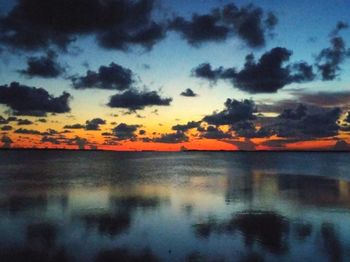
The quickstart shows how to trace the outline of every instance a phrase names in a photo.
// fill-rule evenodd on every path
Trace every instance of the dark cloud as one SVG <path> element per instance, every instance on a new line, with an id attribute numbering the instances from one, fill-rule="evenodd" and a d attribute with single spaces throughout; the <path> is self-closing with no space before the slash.
<path id="1" fill-rule="evenodd" d="M 225 103 L 225 109 L 219 112 L 214 112 L 213 114 L 205 116 L 202 120 L 209 124 L 214 125 L 231 125 L 240 121 L 253 120 L 257 117 L 253 114 L 257 112 L 257 110 L 254 101 L 250 100 L 244 100 L 240 101 L 233 99 L 227 99 Z"/>
<path id="2" fill-rule="evenodd" d="M 238 140 L 234 140 L 226 141 L 226 142 L 234 145 L 239 149 L 237 150 L 246 151 L 252 151 L 256 150 L 256 144 L 251 141 L 250 139 L 246 138 L 242 141 Z"/>
<path id="3" fill-rule="evenodd" d="M 221 41 L 227 39 L 230 32 L 230 28 L 227 25 L 223 24 L 219 15 L 214 14 L 202 15 L 194 14 L 189 22 L 182 17 L 177 17 L 170 22 L 170 29 L 181 33 L 182 37 L 188 41 L 192 45 L 197 45 L 204 42 L 211 41 Z"/>
<path id="4" fill-rule="evenodd" d="M 182 17 L 177 17 L 170 21 L 169 28 L 181 34 L 183 38 L 187 40 L 192 45 L 197 46 L 205 42 L 212 41 L 221 41 L 225 40 L 229 37 L 234 35 L 238 37 L 251 47 L 260 47 L 265 45 L 266 39 L 266 34 L 270 32 L 274 28 L 277 23 L 277 17 L 271 13 L 265 14 L 262 9 L 251 4 L 240 8 L 233 4 L 228 4 L 223 7 L 212 10 L 211 13 L 202 15 L 197 14 L 193 14 L 190 20 L 187 20 Z"/>
<path id="5" fill-rule="evenodd" d="M 3 142 L 2 148 L 10 148 L 13 142 L 12 140 L 9 136 L 5 135 L 3 135 L 1 139 L 2 144 Z"/>
<path id="6" fill-rule="evenodd" d="M 27 67 L 25 70 L 21 70 L 19 71 L 20 73 L 29 77 L 37 77 L 50 78 L 54 78 L 59 76 L 65 72 L 64 68 L 57 62 L 57 55 L 56 53 L 52 51 L 48 51 L 46 55 L 47 56 L 35 57 L 29 57 L 27 61 Z"/>
<path id="7" fill-rule="evenodd" d="M 192 70 L 192 75 L 196 77 L 205 79 L 211 82 L 215 82 L 220 79 L 223 72 L 223 68 L 221 67 L 217 69 L 212 69 L 211 65 L 208 63 L 205 63 L 201 64 Z"/>
<path id="8" fill-rule="evenodd" d="M 304 62 L 284 65 L 289 59 L 292 54 L 292 51 L 280 47 L 276 47 L 261 56 L 258 62 L 256 62 L 253 54 L 247 55 L 244 67 L 239 72 L 234 68 L 229 68 L 225 69 L 222 67 L 213 70 L 210 64 L 200 64 L 197 68 L 193 69 L 192 74 L 196 77 L 202 78 L 214 83 L 219 79 L 231 81 L 234 87 L 249 93 L 274 93 L 285 86 L 292 83 L 297 83 L 311 81 L 316 77 L 311 66 Z"/>
<path id="9" fill-rule="evenodd" d="M 283 112 L 279 117 L 281 121 L 271 127 L 278 137 L 296 137 L 301 139 L 310 138 L 310 139 L 315 138 L 336 136 L 341 127 L 337 123 L 340 116 L 341 112 L 340 108 L 326 109 L 320 110 L 319 112 L 313 113 L 306 112 L 306 107 L 305 109 L 303 105 L 299 105 L 295 110 L 288 109 Z"/>
<path id="10" fill-rule="evenodd" d="M 5 125 L 1 127 L 1 130 L 4 131 L 9 131 L 13 129 L 12 126 L 8 125 Z"/>
<path id="11" fill-rule="evenodd" d="M 42 133 L 40 131 L 36 130 L 28 129 L 21 128 L 17 129 L 13 132 L 19 134 L 35 135 L 41 135 Z"/>
<path id="12" fill-rule="evenodd" d="M 206 128 L 204 132 L 202 132 L 200 136 L 203 138 L 210 139 L 216 139 L 218 140 L 223 139 L 227 139 L 232 138 L 232 135 L 229 133 L 224 132 L 217 127 L 212 126 L 208 126 L 207 129 Z"/>
<path id="13" fill-rule="evenodd" d="M 327 91 L 320 91 L 322 92 L 310 93 L 303 93 L 297 92 L 293 93 L 293 94 L 298 101 L 302 103 L 308 104 L 320 107 L 343 107 L 350 106 L 350 91 L 341 91 L 337 92 Z"/>
<path id="14" fill-rule="evenodd" d="M 287 109 L 283 110 L 283 111 L 279 116 L 279 118 L 286 119 L 295 120 L 299 120 L 306 116 L 307 111 L 307 107 L 305 105 L 301 104 L 299 104 L 294 110 L 292 109 Z"/>
<path id="15" fill-rule="evenodd" d="M 349 151 L 350 149 L 350 143 L 349 145 L 346 141 L 342 140 L 338 140 L 333 147 L 333 150 L 338 151 Z"/>
<path id="16" fill-rule="evenodd" d="M 180 93 L 181 96 L 190 97 L 196 97 L 197 95 L 192 89 L 188 88 L 186 90 Z"/>
<path id="17" fill-rule="evenodd" d="M 2 116 L 0 114 L 0 124 L 8 124 L 7 118 L 6 120 L 3 116 Z"/>
<path id="18" fill-rule="evenodd" d="M 56 145 L 58 145 L 62 143 L 56 138 L 47 136 L 43 136 L 41 140 L 42 143 L 50 143 Z"/>
<path id="19" fill-rule="evenodd" d="M 134 140 L 136 137 L 136 133 L 135 135 L 136 130 L 141 126 L 137 125 L 128 125 L 124 123 L 121 123 L 113 129 L 113 135 L 119 140 Z"/>
<path id="20" fill-rule="evenodd" d="M 84 138 L 82 138 L 78 136 L 76 136 L 76 137 L 70 140 L 70 143 L 74 145 L 77 145 L 79 150 L 84 150 L 85 148 L 88 144 L 88 140 Z"/>
<path id="21" fill-rule="evenodd" d="M 106 105 L 113 108 L 124 108 L 128 109 L 132 111 L 143 109 L 148 106 L 169 106 L 172 100 L 171 98 L 163 98 L 155 91 L 144 91 L 128 90 L 121 94 L 117 94 L 110 97 L 110 102 Z"/>
<path id="22" fill-rule="evenodd" d="M 134 82 L 133 77 L 133 72 L 130 70 L 112 62 L 109 66 L 100 66 L 98 72 L 88 70 L 85 76 L 78 77 L 72 76 L 72 84 L 75 89 L 85 89 L 94 88 L 103 89 L 118 90 L 122 90 L 129 89 Z"/>
<path id="23" fill-rule="evenodd" d="M 347 48 L 346 44 L 343 38 L 339 36 L 339 32 L 344 29 L 348 28 L 347 24 L 343 22 L 338 22 L 336 29 L 332 32 L 330 42 L 331 46 L 327 48 L 322 49 L 318 55 L 316 59 L 316 65 L 321 75 L 323 81 L 334 80 L 339 74 L 340 69 L 341 71 L 340 65 L 344 62 L 346 58 L 350 57 L 350 48 Z"/>
<path id="24" fill-rule="evenodd" d="M 33 122 L 27 119 L 18 119 L 17 122 L 18 125 L 29 125 L 33 124 Z"/>
<path id="25" fill-rule="evenodd" d="M 127 49 L 131 46 L 139 45 L 150 49 L 157 42 L 165 36 L 164 27 L 152 20 L 152 12 L 154 8 L 154 0 L 137 0 L 133 1 L 123 0 L 111 0 L 107 1 L 93 0 L 51 0 L 53 1 L 39 0 L 30 1 L 24 0 L 19 0 L 12 10 L 0 19 L 0 43 L 11 48 L 17 48 L 27 50 L 34 50 L 46 48 L 54 45 L 64 49 L 72 42 L 80 36 L 92 35 L 96 37 L 99 44 L 104 48 L 119 49 Z"/>
<path id="26" fill-rule="evenodd" d="M 47 113 L 63 113 L 70 112 L 70 108 L 68 103 L 71 96 L 68 92 L 63 92 L 62 96 L 55 97 L 49 94 L 46 90 L 42 88 L 30 87 L 20 84 L 16 82 L 13 82 L 9 85 L 4 85 L 0 86 L 0 104 L 5 104 L 18 115 L 26 115 L 43 116 Z"/>
<path id="27" fill-rule="evenodd" d="M 106 121 L 100 118 L 95 118 L 91 120 L 87 120 L 86 122 L 85 129 L 88 130 L 100 130 L 99 126 L 102 125 L 106 124 Z"/>
<path id="28" fill-rule="evenodd" d="M 139 135 L 145 135 L 146 133 L 146 131 L 144 130 L 139 130 Z"/>
<path id="29" fill-rule="evenodd" d="M 157 137 L 152 140 L 153 142 L 162 143 L 179 143 L 188 142 L 189 140 L 188 136 L 183 132 L 179 131 L 172 133 L 161 134 L 161 136 L 159 137 Z"/>
<path id="30" fill-rule="evenodd" d="M 258 129 L 254 123 L 249 121 L 241 121 L 231 126 L 230 130 L 234 131 L 235 132 L 235 136 L 239 137 L 250 138 L 260 138 L 269 137 L 273 135 L 273 133 L 271 129 L 263 127 L 261 127 Z"/>
<path id="31" fill-rule="evenodd" d="M 181 124 L 176 125 L 172 126 L 172 130 L 184 132 L 188 131 L 190 129 L 196 128 L 200 127 L 201 121 L 191 121 L 186 124 L 181 125 Z"/>
<path id="32" fill-rule="evenodd" d="M 69 125 L 65 125 L 64 128 L 65 129 L 84 129 L 85 127 L 85 125 L 83 125 L 76 123 L 78 124 Z"/>

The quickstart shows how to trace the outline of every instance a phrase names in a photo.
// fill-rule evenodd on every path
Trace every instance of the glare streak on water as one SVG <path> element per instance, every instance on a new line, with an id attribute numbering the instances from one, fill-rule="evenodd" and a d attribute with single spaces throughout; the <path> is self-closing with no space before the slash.
<path id="1" fill-rule="evenodd" d="M 146 152 L 142 153 L 43 151 L 0 151 L 0 261 L 140 261 L 311 261 L 350 261 L 350 222 L 348 218 L 350 209 L 350 169 L 349 154 L 343 153 L 236 153 L 192 152 L 168 153 Z"/>

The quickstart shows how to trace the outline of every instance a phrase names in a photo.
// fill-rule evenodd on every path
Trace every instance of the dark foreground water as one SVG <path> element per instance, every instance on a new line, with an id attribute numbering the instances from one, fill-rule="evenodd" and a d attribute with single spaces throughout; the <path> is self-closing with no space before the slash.
<path id="1" fill-rule="evenodd" d="M 185 153 L 152 153 L 79 152 L 49 151 L 0 151 L 0 262 L 35 261 L 98 261 L 318 261 L 350 261 L 350 154 L 340 153 L 205 153 L 201 152 Z"/>

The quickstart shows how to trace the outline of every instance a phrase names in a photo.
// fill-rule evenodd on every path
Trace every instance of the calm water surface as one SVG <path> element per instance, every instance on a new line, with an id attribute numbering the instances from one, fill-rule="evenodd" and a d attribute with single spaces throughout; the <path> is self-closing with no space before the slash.
<path id="1" fill-rule="evenodd" d="M 201 152 L 165 153 L 68 152 L 62 151 L 0 151 L 0 261 L 85 261 L 255 261 L 350 261 L 350 154 L 342 153 L 205 153 Z"/>

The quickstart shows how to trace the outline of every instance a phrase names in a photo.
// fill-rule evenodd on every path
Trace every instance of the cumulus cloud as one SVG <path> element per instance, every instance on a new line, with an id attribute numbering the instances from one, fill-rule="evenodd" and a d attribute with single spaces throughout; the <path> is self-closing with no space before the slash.
<path id="1" fill-rule="evenodd" d="M 152 139 L 153 142 L 162 143 L 179 143 L 188 142 L 189 140 L 188 136 L 183 132 L 179 131 L 176 131 L 178 132 L 161 134 L 161 136 Z"/>
<path id="2" fill-rule="evenodd" d="M 213 112 L 213 114 L 205 116 L 202 120 L 209 124 L 214 125 L 231 125 L 241 121 L 252 120 L 256 119 L 255 113 L 257 112 L 257 108 L 254 101 L 245 99 L 245 100 L 240 101 L 233 99 L 227 99 L 225 103 L 225 109 L 221 111 L 217 112 Z"/>
<path id="3" fill-rule="evenodd" d="M 200 127 L 201 121 L 190 121 L 186 124 L 180 125 L 182 124 L 180 124 L 172 126 L 172 130 L 184 132 L 186 132 L 190 129 L 196 128 Z"/>
<path id="4" fill-rule="evenodd" d="M 232 138 L 232 134 L 228 133 L 230 132 L 225 132 L 221 130 L 217 127 L 212 126 L 208 126 L 205 130 L 201 132 L 200 136 L 203 138 L 210 139 L 216 139 L 218 140 L 223 139 L 227 139 Z"/>
<path id="5" fill-rule="evenodd" d="M 113 135 L 119 140 L 134 140 L 136 137 L 136 133 L 135 135 L 136 130 L 141 126 L 137 125 L 130 125 L 123 123 L 118 124 L 113 130 Z"/>
<path id="6" fill-rule="evenodd" d="M 340 69 L 341 71 L 340 65 L 344 62 L 346 58 L 350 57 L 350 48 L 347 48 L 346 44 L 343 38 L 339 36 L 339 32 L 344 29 L 348 28 L 347 24 L 343 22 L 338 22 L 337 27 L 332 31 L 330 42 L 331 46 L 327 48 L 322 49 L 318 55 L 316 59 L 316 65 L 318 69 L 321 74 L 322 80 L 326 81 L 329 80 L 334 80 L 339 74 Z"/>
<path id="7" fill-rule="evenodd" d="M 164 26 L 156 22 L 152 18 L 152 12 L 154 9 L 154 0 L 137 0 L 133 1 L 123 0 L 112 0 L 108 1 L 92 0 L 54 0 L 50 1 L 42 0 L 29 1 L 25 0 L 19 0 L 11 11 L 0 19 L 0 44 L 12 48 L 17 48 L 27 50 L 35 50 L 47 48 L 54 45 L 64 49 L 72 42 L 76 40 L 79 36 L 85 36 L 90 35 L 94 36 L 101 47 L 112 49 L 127 49 L 132 46 L 138 45 L 146 48 L 150 48 L 165 36 Z"/>
<path id="8" fill-rule="evenodd" d="M 341 112 L 340 108 L 326 109 L 322 109 L 318 112 L 312 113 L 307 112 L 303 105 L 299 105 L 294 111 L 290 109 L 286 109 L 279 117 L 282 121 L 275 124 L 272 127 L 277 136 L 282 137 L 291 137 L 303 139 L 308 138 L 316 138 L 336 136 L 341 127 L 337 123 L 340 116 Z"/>
<path id="9" fill-rule="evenodd" d="M 247 121 L 241 121 L 231 126 L 230 130 L 235 132 L 235 136 L 239 137 L 250 138 L 261 138 L 270 137 L 273 135 L 273 131 L 271 129 L 263 127 L 257 128 L 255 124 L 253 122 Z"/>
<path id="10" fill-rule="evenodd" d="M 88 70 L 85 76 L 75 77 L 77 76 L 72 76 L 72 84 L 75 89 L 85 89 L 96 88 L 100 89 L 121 90 L 129 89 L 134 82 L 133 77 L 133 72 L 129 69 L 123 67 L 115 63 L 112 63 L 108 66 L 100 66 L 97 72 Z"/>
<path id="11" fill-rule="evenodd" d="M 220 79 L 231 81 L 234 87 L 249 93 L 274 93 L 285 86 L 292 83 L 298 83 L 312 81 L 315 77 L 312 66 L 307 64 L 306 62 L 301 62 L 285 65 L 289 60 L 292 53 L 290 50 L 280 47 L 276 47 L 262 55 L 258 61 L 255 61 L 254 55 L 252 54 L 247 55 L 244 67 L 240 70 L 233 68 L 226 68 L 220 67 L 216 69 L 212 69 L 211 65 L 207 63 L 202 64 L 192 70 L 192 75 L 196 77 L 205 79 L 213 83 Z"/>
<path id="12" fill-rule="evenodd" d="M 4 85 L 0 86 L 0 104 L 5 104 L 18 115 L 24 115 L 43 116 L 49 113 L 63 113 L 70 112 L 69 101 L 71 97 L 70 93 L 64 92 L 61 96 L 55 97 L 49 94 L 45 89 L 41 88 L 31 87 L 24 85 L 22 85 L 16 82 L 13 82 L 9 85 Z"/>
<path id="13" fill-rule="evenodd" d="M 86 122 L 85 129 L 88 130 L 100 130 L 100 125 L 102 125 L 106 124 L 106 121 L 100 118 L 95 118 L 91 120 L 87 120 Z"/>
<path id="14" fill-rule="evenodd" d="M 128 90 L 123 93 L 114 95 L 110 97 L 110 100 L 107 105 L 112 108 L 125 108 L 131 111 L 140 110 L 146 107 L 151 106 L 169 106 L 172 100 L 171 98 L 163 98 L 155 91 L 142 91 L 132 90 Z"/>
<path id="15" fill-rule="evenodd" d="M 197 46 L 205 42 L 214 41 L 222 41 L 231 36 L 235 36 L 241 39 L 249 46 L 254 48 L 264 46 L 266 41 L 266 37 L 268 33 L 271 33 L 277 23 L 277 17 L 272 13 L 265 13 L 262 9 L 251 4 L 240 8 L 233 4 L 234 3 L 225 5 L 221 8 L 217 8 L 211 11 L 211 13 L 202 15 L 194 13 L 189 21 L 180 16 L 176 17 L 170 21 L 169 27 L 170 29 L 180 33 L 185 40 L 192 45 Z"/>
<path id="16" fill-rule="evenodd" d="M 24 70 L 19 70 L 19 74 L 20 73 L 29 77 L 37 77 L 50 78 L 54 78 L 59 76 L 65 72 L 64 68 L 57 62 L 57 55 L 54 51 L 49 50 L 45 56 L 37 57 L 29 57 L 27 61 L 27 68 Z"/>
<path id="17" fill-rule="evenodd" d="M 186 90 L 180 93 L 181 96 L 190 97 L 196 97 L 197 95 L 192 89 L 188 88 Z"/>

